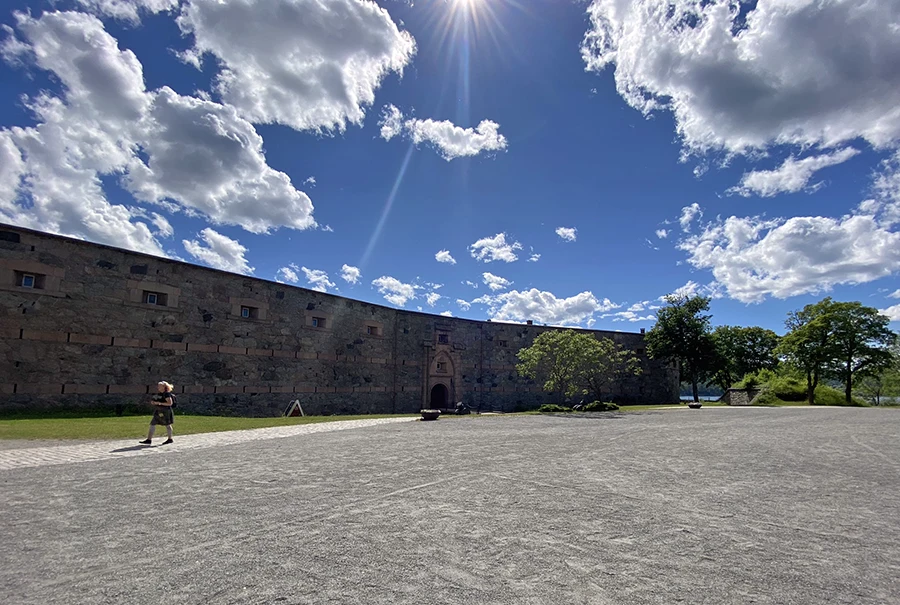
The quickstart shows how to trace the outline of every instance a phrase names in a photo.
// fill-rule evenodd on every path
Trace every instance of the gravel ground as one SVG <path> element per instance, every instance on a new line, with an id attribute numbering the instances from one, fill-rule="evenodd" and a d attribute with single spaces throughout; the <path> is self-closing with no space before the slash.
<path id="1" fill-rule="evenodd" d="M 871 409 L 703 409 L 572 417 L 543 416 L 479 418 L 395 424 L 141 456 L 1 471 L 0 601 L 7 604 L 186 603 L 596 604 L 681 603 L 875 604 L 900 603 L 900 411 Z"/>

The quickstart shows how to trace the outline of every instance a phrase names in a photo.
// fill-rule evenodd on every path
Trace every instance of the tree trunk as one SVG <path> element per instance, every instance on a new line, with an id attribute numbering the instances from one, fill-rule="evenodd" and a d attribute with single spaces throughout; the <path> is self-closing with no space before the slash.
<path id="1" fill-rule="evenodd" d="M 814 404 L 814 396 L 815 384 L 813 380 L 812 372 L 807 371 L 807 402 L 810 406 Z"/>
<path id="2" fill-rule="evenodd" d="M 699 398 L 698 379 L 696 375 L 692 375 L 692 382 L 693 402 L 699 402 Z"/>
<path id="3" fill-rule="evenodd" d="M 852 357 L 847 360 L 846 382 L 845 387 L 845 401 L 847 405 L 851 404 L 852 398 Z"/>

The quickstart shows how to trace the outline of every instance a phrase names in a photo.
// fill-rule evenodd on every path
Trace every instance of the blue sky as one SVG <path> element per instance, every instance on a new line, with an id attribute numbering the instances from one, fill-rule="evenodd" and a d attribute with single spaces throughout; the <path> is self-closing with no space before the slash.
<path id="1" fill-rule="evenodd" d="M 151 253 L 402 308 L 465 317 L 632 331 L 651 327 L 662 296 L 677 291 L 711 295 L 714 324 L 759 325 L 782 332 L 786 313 L 827 295 L 871 305 L 900 321 L 900 37 L 900 7 L 893 0 L 846 1 L 673 2 L 667 11 L 654 1 L 475 0 L 74 0 L 14 3 L 0 15 L 0 221 Z"/>

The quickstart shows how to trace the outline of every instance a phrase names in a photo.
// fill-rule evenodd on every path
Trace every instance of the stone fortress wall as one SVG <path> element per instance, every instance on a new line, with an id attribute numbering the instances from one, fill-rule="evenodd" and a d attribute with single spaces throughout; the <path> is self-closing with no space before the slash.
<path id="1" fill-rule="evenodd" d="M 394 309 L 282 284 L 0 224 L 0 411 L 142 403 L 162 378 L 176 385 L 180 410 L 201 413 L 265 416 L 280 415 L 293 399 L 299 399 L 306 414 L 383 413 L 413 413 L 424 407 L 451 407 L 459 400 L 476 409 L 509 411 L 534 408 L 553 399 L 539 385 L 516 375 L 516 353 L 548 327 L 465 320 Z M 674 364 L 646 358 L 642 334 L 592 331 L 636 350 L 642 359 L 643 374 L 627 381 L 613 399 L 618 402 L 669 403 L 678 401 L 678 375 Z"/>

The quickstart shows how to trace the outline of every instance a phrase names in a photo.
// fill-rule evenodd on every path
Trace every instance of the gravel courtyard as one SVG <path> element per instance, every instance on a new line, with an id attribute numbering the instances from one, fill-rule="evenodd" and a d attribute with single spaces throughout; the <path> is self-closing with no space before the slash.
<path id="1" fill-rule="evenodd" d="M 580 417 L 475 417 L 396 423 L 186 449 L 154 448 L 120 457 L 1 470 L 0 602 L 11 604 L 182 603 L 598 604 L 679 603 L 875 604 L 900 603 L 900 411 L 873 409 L 743 409 L 703 408 Z"/>

